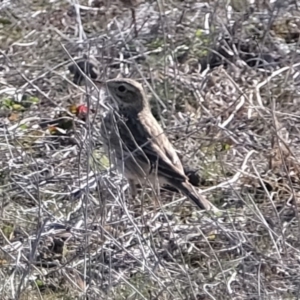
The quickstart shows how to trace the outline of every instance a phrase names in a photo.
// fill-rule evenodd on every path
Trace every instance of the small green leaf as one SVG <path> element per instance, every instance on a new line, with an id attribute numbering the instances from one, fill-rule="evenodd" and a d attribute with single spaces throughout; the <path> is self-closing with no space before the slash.
<path id="1" fill-rule="evenodd" d="M 18 127 L 23 130 L 29 129 L 28 128 L 27 124 L 23 124 Z"/>
<path id="2" fill-rule="evenodd" d="M 44 285 L 43 281 L 42 281 L 38 279 L 35 281 L 37 286 L 40 287 L 44 286 Z"/>
<path id="3" fill-rule="evenodd" d="M 199 38 L 203 35 L 203 31 L 201 29 L 197 29 L 195 33 L 195 35 L 198 39 Z"/>
<path id="4" fill-rule="evenodd" d="M 100 159 L 100 164 L 106 168 L 107 168 L 111 165 L 110 164 L 109 160 L 107 156 L 103 155 Z"/>
<path id="5" fill-rule="evenodd" d="M 24 107 L 20 104 L 14 103 L 13 105 L 12 103 L 12 108 L 15 110 L 20 111 L 24 109 Z"/>
<path id="6" fill-rule="evenodd" d="M 3 105 L 9 108 L 11 108 L 13 104 L 13 101 L 11 99 L 7 98 L 2 100 Z"/>
<path id="7" fill-rule="evenodd" d="M 7 18 L 0 18 L 0 24 L 5 25 L 10 25 L 13 23 Z"/>
<path id="8" fill-rule="evenodd" d="M 39 102 L 39 98 L 35 97 L 31 97 L 27 100 L 30 102 L 34 104 L 40 103 Z"/>
<path id="9" fill-rule="evenodd" d="M 224 144 L 223 146 L 223 150 L 230 150 L 231 147 L 230 144 Z"/>
<path id="10" fill-rule="evenodd" d="M 10 236 L 13 232 L 14 230 L 14 226 L 11 224 L 7 224 L 6 226 L 5 224 L 2 228 L 2 230 L 4 234 L 7 238 L 10 238 Z"/>

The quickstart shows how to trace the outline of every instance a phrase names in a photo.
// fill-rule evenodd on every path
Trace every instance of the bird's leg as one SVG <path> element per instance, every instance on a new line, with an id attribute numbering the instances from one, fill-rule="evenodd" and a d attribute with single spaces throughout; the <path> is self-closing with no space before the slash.
<path id="1" fill-rule="evenodd" d="M 160 185 L 157 179 L 151 182 L 149 182 L 150 185 L 152 189 L 152 193 L 154 198 L 154 208 L 156 209 L 161 206 L 160 203 L 159 199 L 160 191 Z"/>
<path id="2" fill-rule="evenodd" d="M 128 181 L 129 185 L 130 193 L 133 200 L 136 198 L 137 194 L 137 190 L 136 185 L 134 180 L 130 179 Z"/>

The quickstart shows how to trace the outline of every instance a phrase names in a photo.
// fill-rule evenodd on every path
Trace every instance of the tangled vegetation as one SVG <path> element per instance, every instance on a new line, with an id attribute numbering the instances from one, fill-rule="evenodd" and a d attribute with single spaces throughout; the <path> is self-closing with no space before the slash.
<path id="1" fill-rule="evenodd" d="M 300 187 L 299 182 L 300 162 L 300 65 L 299 54 L 300 18 L 299 1 L 249 1 L 245 0 L 215 1 L 190 0 L 142 1 L 135 8 L 137 33 L 134 28 L 130 9 L 121 2 L 100 0 L 55 0 L 51 1 L 35 0 L 21 1 L 5 0 L 0 2 L 0 193 L 1 197 L 0 240 L 0 299 L 15 299 L 229 299 L 298 299 L 300 292 L 300 226 L 299 211 Z M 127 182 L 111 167 L 100 142 L 99 131 L 103 110 L 98 101 L 99 96 L 88 77 L 77 69 L 83 61 L 93 66 L 89 70 L 83 69 L 90 77 L 104 79 L 118 76 L 132 77 L 144 83 L 155 115 L 203 192 L 221 211 L 217 214 L 201 212 L 180 194 L 163 190 L 157 196 L 147 187 L 142 188 L 136 203 L 129 200 Z"/>

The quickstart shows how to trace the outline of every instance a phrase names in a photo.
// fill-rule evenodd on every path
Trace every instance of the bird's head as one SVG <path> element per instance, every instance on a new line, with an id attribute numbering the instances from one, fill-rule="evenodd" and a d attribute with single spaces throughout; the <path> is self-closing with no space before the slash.
<path id="1" fill-rule="evenodd" d="M 106 81 L 105 85 L 109 94 L 113 99 L 113 100 L 120 110 L 132 110 L 138 112 L 148 107 L 148 102 L 143 88 L 141 84 L 135 81 L 136 80 L 121 78 L 123 79 L 117 78 L 119 79 L 113 79 Z"/>

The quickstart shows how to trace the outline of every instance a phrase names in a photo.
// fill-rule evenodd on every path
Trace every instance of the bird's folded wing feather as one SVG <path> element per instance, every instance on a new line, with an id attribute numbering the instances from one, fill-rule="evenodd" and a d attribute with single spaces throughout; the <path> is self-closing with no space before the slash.
<path id="1" fill-rule="evenodd" d="M 140 119 L 133 118 L 129 118 L 124 122 L 119 120 L 119 130 L 124 142 L 125 142 L 124 136 L 126 136 L 126 146 L 131 153 L 133 151 L 137 161 L 140 160 L 144 162 L 150 162 L 154 172 L 157 171 L 159 175 L 175 180 L 184 181 L 187 179 L 185 175 L 180 161 L 174 149 L 170 143 L 157 122 L 152 115 L 144 118 L 142 115 Z M 143 152 L 136 150 L 138 145 L 143 151 Z"/>

